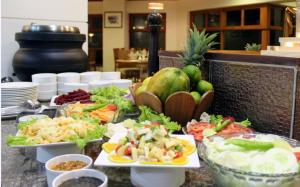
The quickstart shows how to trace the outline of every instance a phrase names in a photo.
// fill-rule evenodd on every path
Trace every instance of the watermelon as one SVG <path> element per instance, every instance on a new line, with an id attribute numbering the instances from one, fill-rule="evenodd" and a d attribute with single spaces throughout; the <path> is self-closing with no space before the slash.
<path id="1" fill-rule="evenodd" d="M 190 81 L 188 76 L 181 69 L 173 67 L 168 67 L 162 69 L 153 75 L 153 76 L 147 86 L 146 91 L 150 92 L 157 96 L 164 103 L 168 96 L 175 92 L 180 91 L 185 91 L 189 92 L 190 88 Z"/>

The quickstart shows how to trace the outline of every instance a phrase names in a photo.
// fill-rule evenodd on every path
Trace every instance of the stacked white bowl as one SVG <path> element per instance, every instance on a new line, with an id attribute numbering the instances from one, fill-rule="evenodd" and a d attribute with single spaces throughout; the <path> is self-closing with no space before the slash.
<path id="1" fill-rule="evenodd" d="M 115 86 L 120 88 L 127 89 L 132 85 L 132 80 L 128 79 L 119 79 L 117 80 L 111 80 L 111 84 Z"/>
<path id="2" fill-rule="evenodd" d="M 121 73 L 119 72 L 102 72 L 101 77 L 102 80 L 112 80 L 121 79 Z"/>
<path id="3" fill-rule="evenodd" d="M 32 82 L 40 84 L 38 86 L 38 100 L 43 101 L 50 101 L 53 96 L 57 95 L 57 75 L 53 73 L 38 73 L 40 74 L 36 74 L 32 75 Z"/>
<path id="4" fill-rule="evenodd" d="M 108 80 L 96 80 L 98 81 L 93 81 L 89 83 L 89 86 L 90 90 L 97 88 L 108 87 L 112 85 L 112 82 Z"/>
<path id="5" fill-rule="evenodd" d="M 58 94 L 63 94 L 72 91 L 74 91 L 70 89 L 75 89 L 75 90 L 81 88 L 80 77 L 80 73 L 72 72 L 68 72 L 64 73 L 61 73 L 57 74 L 58 88 Z M 69 85 L 65 86 L 67 85 L 65 84 L 71 84 Z"/>
<path id="6" fill-rule="evenodd" d="M 90 72 L 86 72 L 80 73 L 80 82 L 83 83 L 89 83 L 95 81 L 101 80 L 101 72 L 93 71 L 88 71 Z"/>

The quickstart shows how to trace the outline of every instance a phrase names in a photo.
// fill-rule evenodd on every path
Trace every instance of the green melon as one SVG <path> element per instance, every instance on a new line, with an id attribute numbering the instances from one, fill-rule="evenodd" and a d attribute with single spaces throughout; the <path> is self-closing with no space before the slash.
<path id="1" fill-rule="evenodd" d="M 179 91 L 189 91 L 190 89 L 190 82 L 189 78 L 181 69 L 172 67 L 169 67 L 162 69 L 153 75 L 153 76 L 148 84 L 146 91 L 150 92 L 154 94 L 159 97 L 162 102 L 164 103 L 167 97 L 173 93 Z"/>

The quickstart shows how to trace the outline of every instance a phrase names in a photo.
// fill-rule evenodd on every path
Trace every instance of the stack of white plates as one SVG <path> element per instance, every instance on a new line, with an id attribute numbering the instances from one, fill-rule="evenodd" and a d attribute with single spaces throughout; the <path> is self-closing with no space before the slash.
<path id="1" fill-rule="evenodd" d="M 83 83 L 88 83 L 102 79 L 101 78 L 101 72 L 93 71 L 89 71 L 91 72 L 84 72 L 80 74 L 80 82 Z"/>
<path id="2" fill-rule="evenodd" d="M 57 95 L 57 75 L 53 73 L 39 73 L 41 74 L 36 74 L 32 75 L 32 82 L 38 83 L 38 100 L 43 101 L 48 101 L 55 95 Z"/>
<path id="3" fill-rule="evenodd" d="M 80 75 L 79 73 L 71 72 L 66 72 L 68 73 L 63 73 L 57 74 L 58 88 L 58 94 L 63 94 L 69 92 L 65 87 L 65 84 L 68 83 L 80 83 Z"/>
<path id="4" fill-rule="evenodd" d="M 1 107 L 15 106 L 19 106 L 23 103 L 28 100 L 37 101 L 38 85 L 37 83 L 27 82 L 9 82 L 7 83 L 1 83 Z"/>
<path id="5" fill-rule="evenodd" d="M 121 79 L 121 73 L 119 72 L 102 72 L 101 77 L 101 79 L 106 80 L 112 80 Z"/>

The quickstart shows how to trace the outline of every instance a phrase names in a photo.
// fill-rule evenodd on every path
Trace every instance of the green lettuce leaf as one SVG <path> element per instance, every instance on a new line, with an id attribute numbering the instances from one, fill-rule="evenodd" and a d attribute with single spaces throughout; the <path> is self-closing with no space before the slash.
<path id="1" fill-rule="evenodd" d="M 217 125 L 217 124 L 223 120 L 223 116 L 221 115 L 210 115 L 210 123 L 213 124 Z"/>
<path id="2" fill-rule="evenodd" d="M 167 130 L 171 132 L 175 131 L 179 131 L 181 128 L 181 124 L 180 126 L 177 122 L 171 121 L 170 117 L 168 117 L 161 113 L 162 114 L 158 114 L 158 113 L 154 111 L 150 108 L 146 106 L 140 106 L 139 109 L 141 110 L 141 114 L 138 119 L 140 123 L 141 122 L 146 121 L 152 121 L 161 123 Z"/>
<path id="3" fill-rule="evenodd" d="M 33 120 L 24 121 L 26 122 L 21 122 L 19 123 L 17 128 L 19 129 L 17 130 L 20 130 L 26 127 L 27 126 L 34 124 L 38 119 L 31 119 Z"/>
<path id="4" fill-rule="evenodd" d="M 29 141 L 27 137 L 23 136 L 15 136 L 9 135 L 6 139 L 6 141 L 7 145 L 11 146 L 24 145 L 26 146 L 33 145 L 36 143 L 32 141 Z"/>

